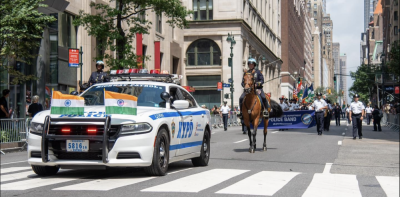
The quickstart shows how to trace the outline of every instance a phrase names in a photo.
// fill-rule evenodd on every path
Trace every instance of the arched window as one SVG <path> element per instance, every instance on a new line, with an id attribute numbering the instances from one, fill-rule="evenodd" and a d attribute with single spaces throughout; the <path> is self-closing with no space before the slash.
<path id="1" fill-rule="evenodd" d="M 201 39 L 194 42 L 188 47 L 187 54 L 187 65 L 190 66 L 207 66 L 216 65 L 220 66 L 221 65 L 221 61 L 220 59 L 221 53 L 220 49 L 217 44 L 213 41 L 208 39 Z"/>
<path id="2" fill-rule="evenodd" d="M 194 16 L 194 20 L 213 20 L 213 0 L 193 0 L 193 6 Z"/>

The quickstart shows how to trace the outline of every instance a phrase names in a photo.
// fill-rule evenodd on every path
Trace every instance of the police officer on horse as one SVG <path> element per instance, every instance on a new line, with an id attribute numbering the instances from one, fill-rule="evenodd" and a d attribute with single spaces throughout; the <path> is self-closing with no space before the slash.
<path id="1" fill-rule="evenodd" d="M 248 64 L 249 70 L 245 73 L 252 73 L 254 70 L 254 74 L 255 86 L 256 88 L 260 94 L 263 104 L 264 109 L 263 113 L 263 117 L 268 118 L 269 116 L 268 110 L 269 106 L 269 104 L 267 101 L 265 94 L 263 90 L 264 78 L 261 72 L 256 68 L 257 64 L 256 60 L 253 58 L 249 58 L 248 60 Z M 241 110 L 243 109 L 242 105 L 246 94 L 244 91 L 239 99 L 239 103 L 240 109 Z M 245 86 L 244 81 L 244 79 L 242 79 L 242 83 L 241 84 L 243 88 Z M 240 110 L 240 114 L 238 114 L 238 117 L 242 119 L 242 113 Z"/>

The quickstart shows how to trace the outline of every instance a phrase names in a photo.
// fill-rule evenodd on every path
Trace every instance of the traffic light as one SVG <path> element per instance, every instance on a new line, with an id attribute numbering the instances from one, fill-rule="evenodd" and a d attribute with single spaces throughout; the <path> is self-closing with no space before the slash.
<path id="1" fill-rule="evenodd" d="M 230 97 L 230 95 L 231 94 L 228 93 L 224 94 L 224 98 L 227 99 L 231 98 Z"/>
<path id="2" fill-rule="evenodd" d="M 334 76 L 334 83 L 336 83 L 336 76 Z"/>

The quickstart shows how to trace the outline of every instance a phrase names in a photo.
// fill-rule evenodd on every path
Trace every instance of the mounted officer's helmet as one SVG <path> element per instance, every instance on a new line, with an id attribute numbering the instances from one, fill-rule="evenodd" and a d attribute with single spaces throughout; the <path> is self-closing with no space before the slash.
<path id="1" fill-rule="evenodd" d="M 322 96 L 322 93 L 321 92 L 317 92 L 316 95 L 317 96 Z"/>
<path id="2" fill-rule="evenodd" d="M 255 67 L 257 67 L 257 63 L 255 59 L 253 58 L 249 58 L 247 63 L 249 64 L 254 63 Z"/>
<path id="3" fill-rule="evenodd" d="M 356 93 L 356 94 L 353 95 L 353 98 L 360 98 L 360 95 Z"/>
<path id="4" fill-rule="evenodd" d="M 98 62 L 97 60 L 95 67 L 96 65 L 96 69 L 98 65 L 101 65 L 103 70 L 104 68 L 104 62 L 100 60 Z"/>

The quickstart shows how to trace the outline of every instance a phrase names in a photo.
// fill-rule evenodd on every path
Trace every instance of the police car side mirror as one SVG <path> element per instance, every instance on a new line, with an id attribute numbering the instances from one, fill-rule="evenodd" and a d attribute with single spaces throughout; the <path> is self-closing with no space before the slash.
<path id="1" fill-rule="evenodd" d="M 160 95 L 161 99 L 162 99 L 167 102 L 170 98 L 170 94 L 166 92 L 162 92 Z"/>
<path id="2" fill-rule="evenodd" d="M 174 108 L 179 110 L 180 109 L 188 109 L 189 107 L 189 102 L 185 100 L 176 100 L 172 105 Z"/>

